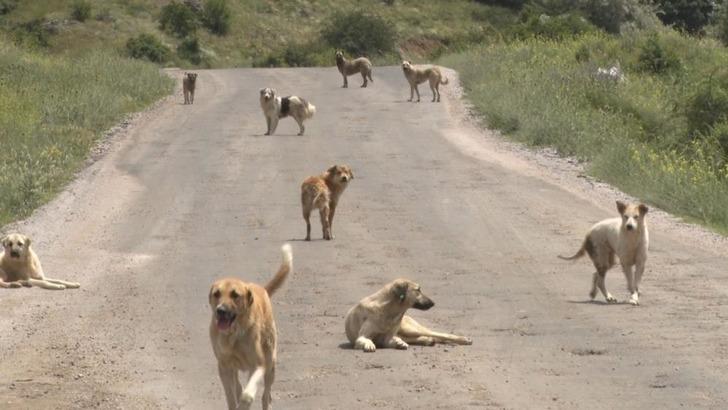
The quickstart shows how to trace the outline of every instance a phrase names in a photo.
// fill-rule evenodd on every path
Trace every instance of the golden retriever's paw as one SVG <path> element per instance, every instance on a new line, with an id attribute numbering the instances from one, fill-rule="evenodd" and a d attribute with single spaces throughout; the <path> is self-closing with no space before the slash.
<path id="1" fill-rule="evenodd" d="M 254 397 L 248 392 L 243 392 L 240 398 L 240 401 L 238 405 L 237 410 L 246 410 L 250 409 L 251 405 L 254 401 Z"/>
<path id="2" fill-rule="evenodd" d="M 473 342 L 472 338 L 466 337 L 464 337 L 463 340 L 463 344 L 466 345 L 472 345 L 473 343 Z"/>
<path id="3" fill-rule="evenodd" d="M 371 341 L 364 341 L 362 347 L 364 352 L 374 352 L 376 351 L 376 347 L 374 343 Z"/>
<path id="4" fill-rule="evenodd" d="M 390 347 L 394 347 L 396 349 L 403 350 L 407 350 L 409 346 L 408 344 L 398 337 L 394 337 L 390 342 Z"/>

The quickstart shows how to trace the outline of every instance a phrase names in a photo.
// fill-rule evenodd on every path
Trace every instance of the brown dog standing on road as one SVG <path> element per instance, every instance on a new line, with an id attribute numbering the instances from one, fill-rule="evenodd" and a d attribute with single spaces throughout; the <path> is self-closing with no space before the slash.
<path id="1" fill-rule="evenodd" d="M 366 88 L 368 83 L 368 79 L 373 82 L 372 73 L 372 64 L 370 60 L 365 57 L 360 57 L 353 60 L 349 60 L 345 58 L 342 51 L 336 51 L 335 57 L 338 70 L 342 74 L 344 81 L 343 88 L 348 88 L 348 82 L 347 77 L 356 73 L 360 73 L 363 79 L 362 88 Z"/>
<path id="2" fill-rule="evenodd" d="M 301 189 L 301 198 L 303 214 L 307 227 L 306 241 L 310 241 L 311 226 L 310 221 L 310 214 L 315 207 L 319 210 L 323 232 L 323 239 L 328 240 L 334 239 L 332 232 L 332 226 L 335 212 L 340 196 L 354 177 L 351 168 L 346 165 L 334 165 L 321 175 L 308 177 L 302 184 Z"/>
<path id="3" fill-rule="evenodd" d="M 215 282 L 211 287 L 209 295 L 209 303 L 212 309 L 212 318 L 210 326 L 210 334 L 213 350 L 218 362 L 219 375 L 223 385 L 229 410 L 248 409 L 254 400 L 260 380 L 264 379 L 264 390 L 262 398 L 262 408 L 266 410 L 270 409 L 272 399 L 271 390 L 275 375 L 276 351 L 277 334 L 270 297 L 281 286 L 292 269 L 292 252 L 289 243 L 282 246 L 283 261 L 274 277 L 263 287 L 237 279 L 222 279 Z M 239 371 L 251 372 L 244 389 L 240 386 Z"/>
<path id="4" fill-rule="evenodd" d="M 407 349 L 409 344 L 430 345 L 437 343 L 442 343 L 468 345 L 472 344 L 472 340 L 467 337 L 432 331 L 405 314 L 409 308 L 427 310 L 434 306 L 434 302 L 422 293 L 419 285 L 406 279 L 398 279 L 385 286 L 377 292 L 363 299 L 347 313 L 345 321 L 345 330 L 347 337 L 355 349 L 361 349 L 367 352 L 374 352 L 377 346 L 386 348 Z"/>
<path id="5" fill-rule="evenodd" d="M 598 287 L 608 303 L 614 303 L 618 301 L 607 291 L 605 284 L 605 277 L 608 270 L 615 265 L 615 254 L 618 258 L 627 281 L 631 304 L 639 305 L 639 287 L 645 267 L 649 242 L 649 235 L 646 222 L 647 206 L 643 204 L 626 204 L 617 200 L 617 208 L 621 217 L 607 219 L 593 225 L 587 234 L 578 252 L 570 257 L 558 256 L 565 260 L 575 260 L 588 253 L 597 271 L 593 274 L 592 288 L 589 295 L 592 300 L 596 297 Z"/>
<path id="6" fill-rule="evenodd" d="M 183 84 L 184 104 L 194 104 L 194 98 L 196 83 L 196 79 L 198 74 L 194 73 L 185 73 L 183 79 Z"/>
<path id="7" fill-rule="evenodd" d="M 25 235 L 14 233 L 8 235 L 2 239 L 3 250 L 0 254 L 0 288 L 17 288 L 23 286 L 29 287 L 36 286 L 44 289 L 57 290 L 81 287 L 78 283 L 49 278 L 45 277 L 40 261 L 37 255 L 31 247 L 31 239 Z"/>
<path id="8" fill-rule="evenodd" d="M 440 102 L 439 84 L 447 85 L 449 81 L 441 73 L 438 67 L 430 67 L 424 68 L 416 67 L 409 61 L 403 61 L 402 68 L 405 76 L 410 86 L 411 95 L 408 101 L 412 101 L 415 91 L 417 94 L 417 102 L 420 102 L 420 96 L 418 88 L 418 85 L 427 81 L 428 81 L 433 94 L 432 102 Z"/>

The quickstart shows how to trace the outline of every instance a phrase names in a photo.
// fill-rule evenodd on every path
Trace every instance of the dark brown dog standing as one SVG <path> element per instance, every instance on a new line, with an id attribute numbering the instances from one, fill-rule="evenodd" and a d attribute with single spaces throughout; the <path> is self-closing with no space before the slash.
<path id="1" fill-rule="evenodd" d="M 185 73 L 183 80 L 183 84 L 184 104 L 194 104 L 194 98 L 196 83 L 197 73 Z"/>

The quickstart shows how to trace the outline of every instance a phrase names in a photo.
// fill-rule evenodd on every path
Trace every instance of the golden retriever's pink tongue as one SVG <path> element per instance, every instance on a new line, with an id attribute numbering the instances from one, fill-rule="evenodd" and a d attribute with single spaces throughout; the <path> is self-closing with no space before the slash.
<path id="1" fill-rule="evenodd" d="M 231 324 L 230 321 L 226 320 L 218 320 L 217 323 L 218 330 L 220 330 L 224 331 L 229 329 Z"/>

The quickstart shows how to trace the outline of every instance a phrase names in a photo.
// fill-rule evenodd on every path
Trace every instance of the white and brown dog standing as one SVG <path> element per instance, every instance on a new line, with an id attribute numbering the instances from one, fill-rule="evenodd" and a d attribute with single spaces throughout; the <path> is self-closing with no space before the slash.
<path id="1" fill-rule="evenodd" d="M 372 73 L 372 64 L 370 60 L 365 57 L 360 57 L 353 60 L 349 60 L 345 58 L 342 51 L 336 51 L 335 57 L 337 68 L 342 75 L 344 81 L 343 88 L 348 88 L 348 82 L 347 77 L 356 73 L 360 73 L 363 79 L 362 88 L 366 88 L 369 80 L 373 82 Z"/>
<path id="2" fill-rule="evenodd" d="M 270 410 L 272 398 L 271 390 L 275 375 L 277 332 L 270 297 L 281 286 L 292 269 L 292 252 L 289 243 L 281 248 L 283 261 L 274 277 L 264 287 L 232 278 L 218 280 L 212 284 L 209 294 L 209 303 L 212 310 L 212 318 L 209 329 L 213 350 L 218 362 L 219 375 L 223 385 L 229 410 L 240 410 L 249 409 L 254 399 L 261 380 L 265 383 L 261 402 L 263 410 Z M 249 372 L 249 377 L 244 388 L 240 385 L 239 371 Z"/>
<path id="3" fill-rule="evenodd" d="M 409 344 L 426 345 L 432 345 L 440 343 L 468 345 L 472 344 L 472 340 L 467 337 L 432 331 L 405 314 L 409 308 L 427 310 L 434 306 L 434 302 L 422 293 L 419 285 L 409 280 L 403 279 L 398 279 L 385 286 L 377 292 L 363 299 L 347 313 L 345 321 L 345 331 L 348 339 L 355 349 L 361 349 L 366 352 L 374 352 L 377 347 L 407 349 Z"/>
<path id="4" fill-rule="evenodd" d="M 8 235 L 2 239 L 3 250 L 0 254 L 0 287 L 5 288 L 11 288 L 36 286 L 44 289 L 57 290 L 62 290 L 68 288 L 80 288 L 78 283 L 55 279 L 45 277 L 40 261 L 38 257 L 31 247 L 31 239 L 24 235 L 17 233 L 13 233 Z"/>
<path id="5" fill-rule="evenodd" d="M 293 117 L 299 125 L 300 130 L 298 135 L 303 135 L 305 130 L 304 121 L 313 117 L 316 111 L 316 107 L 302 98 L 295 96 L 279 97 L 274 89 L 270 88 L 265 88 L 260 90 L 260 104 L 267 123 L 267 131 L 264 135 L 272 135 L 275 131 L 277 127 L 279 119 L 289 116 Z"/>
<path id="6" fill-rule="evenodd" d="M 432 102 L 440 102 L 439 84 L 448 85 L 448 79 L 443 76 L 438 67 L 427 67 L 423 68 L 414 66 L 410 61 L 403 61 L 402 66 L 403 72 L 410 86 L 411 95 L 408 101 L 412 101 L 415 91 L 417 95 L 417 102 L 420 102 L 420 96 L 418 88 L 419 84 L 429 81 L 429 83 L 433 96 Z"/>
<path id="7" fill-rule="evenodd" d="M 644 272 L 649 244 L 649 237 L 646 219 L 648 208 L 645 204 L 626 204 L 617 200 L 617 208 L 621 217 L 603 220 L 592 226 L 577 253 L 570 257 L 558 257 L 567 260 L 574 260 L 582 257 L 585 253 L 589 255 L 596 269 L 593 275 L 592 288 L 589 295 L 594 300 L 599 289 L 608 303 L 614 303 L 618 301 L 607 291 L 605 284 L 606 272 L 615 265 L 615 254 L 618 258 L 626 278 L 631 304 L 639 305 L 639 287 Z"/>
<path id="8" fill-rule="evenodd" d="M 315 208 L 319 210 L 323 233 L 323 238 L 326 240 L 334 239 L 332 228 L 334 216 L 339 199 L 351 180 L 354 178 L 353 173 L 350 167 L 346 165 L 334 165 L 322 174 L 317 176 L 312 176 L 305 179 L 301 187 L 301 198 L 303 215 L 307 228 L 306 241 L 310 241 L 311 226 L 310 219 L 311 212 Z"/>

